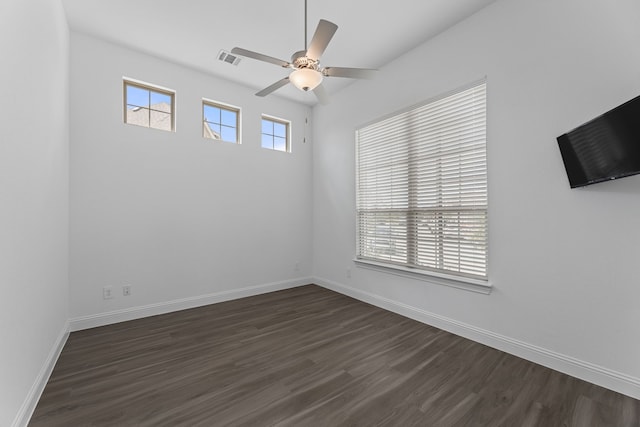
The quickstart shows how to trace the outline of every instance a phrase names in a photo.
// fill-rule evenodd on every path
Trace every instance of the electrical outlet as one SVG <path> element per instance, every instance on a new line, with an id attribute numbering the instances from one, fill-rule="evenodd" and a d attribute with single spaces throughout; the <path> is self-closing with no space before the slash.
<path id="1" fill-rule="evenodd" d="M 294 266 L 294 271 L 299 272 L 300 269 L 299 262 L 296 262 Z"/>
<path id="2" fill-rule="evenodd" d="M 347 278 L 351 278 L 351 269 L 349 268 L 347 268 L 346 272 L 346 276 Z"/>
<path id="3" fill-rule="evenodd" d="M 123 296 L 130 296 L 131 294 L 131 285 L 124 285 L 122 289 Z"/>
<path id="4" fill-rule="evenodd" d="M 113 298 L 112 287 L 110 286 L 105 286 L 107 287 L 103 287 L 103 299 L 111 299 Z"/>

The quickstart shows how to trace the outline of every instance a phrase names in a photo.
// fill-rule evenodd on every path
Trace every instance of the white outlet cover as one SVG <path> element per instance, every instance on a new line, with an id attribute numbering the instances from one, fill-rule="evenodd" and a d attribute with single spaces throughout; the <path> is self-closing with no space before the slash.
<path id="1" fill-rule="evenodd" d="M 113 298 L 112 287 L 108 286 L 110 287 L 103 287 L 103 299 L 111 299 Z"/>

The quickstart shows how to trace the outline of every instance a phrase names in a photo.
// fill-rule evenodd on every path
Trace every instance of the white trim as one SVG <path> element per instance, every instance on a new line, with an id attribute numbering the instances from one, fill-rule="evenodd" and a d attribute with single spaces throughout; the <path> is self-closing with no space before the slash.
<path id="1" fill-rule="evenodd" d="M 127 82 L 133 83 L 135 85 L 141 85 L 146 86 L 153 89 L 154 88 L 159 90 L 160 91 L 168 92 L 173 94 L 175 95 L 177 90 L 151 83 L 142 80 L 131 78 L 126 76 L 122 76 L 122 79 Z"/>
<path id="2" fill-rule="evenodd" d="M 387 264 L 369 260 L 355 258 L 353 260 L 357 266 L 377 271 L 420 280 L 432 283 L 484 294 L 490 294 L 492 289 L 491 284 L 486 281 L 459 276 L 449 275 L 441 273 L 405 267 L 398 265 Z"/>
<path id="3" fill-rule="evenodd" d="M 11 427 L 26 427 L 30 420 L 47 383 L 56 364 L 69 335 L 69 321 L 66 321 L 35 380 L 13 421 Z"/>
<path id="4" fill-rule="evenodd" d="M 178 311 L 236 299 L 306 285 L 314 282 L 310 276 L 295 279 L 223 291 L 191 297 L 134 307 L 91 315 L 77 317 L 70 319 L 70 332 L 77 331 L 146 317 Z"/>
<path id="5" fill-rule="evenodd" d="M 421 322 L 472 340 L 569 375 L 626 395 L 636 399 L 640 399 L 640 378 L 635 377 L 584 361 L 531 344 L 483 329 L 380 296 L 325 279 L 316 277 L 314 283 L 326 288 Z"/>

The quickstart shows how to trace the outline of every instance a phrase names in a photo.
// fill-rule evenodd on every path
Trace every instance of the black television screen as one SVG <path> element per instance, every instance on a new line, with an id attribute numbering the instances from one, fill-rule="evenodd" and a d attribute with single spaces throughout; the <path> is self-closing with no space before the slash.
<path id="1" fill-rule="evenodd" d="M 574 188 L 640 173 L 640 96 L 631 100 L 576 128 L 556 138 L 557 139 L 571 188 Z"/>

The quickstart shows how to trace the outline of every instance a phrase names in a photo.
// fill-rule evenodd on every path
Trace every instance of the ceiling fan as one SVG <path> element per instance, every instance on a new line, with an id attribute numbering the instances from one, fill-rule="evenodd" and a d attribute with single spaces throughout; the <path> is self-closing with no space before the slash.
<path id="1" fill-rule="evenodd" d="M 336 24 L 323 19 L 320 20 L 310 43 L 307 48 L 307 1 L 305 0 L 305 50 L 295 52 L 291 57 L 291 62 L 286 61 L 238 47 L 232 48 L 231 53 L 270 63 L 293 70 L 289 75 L 260 91 L 255 95 L 263 97 L 290 83 L 304 91 L 313 90 L 320 103 L 328 103 L 328 97 L 321 83 L 324 77 L 365 78 L 372 78 L 377 70 L 371 69 L 336 67 L 321 67 L 319 60 L 338 28 Z"/>

